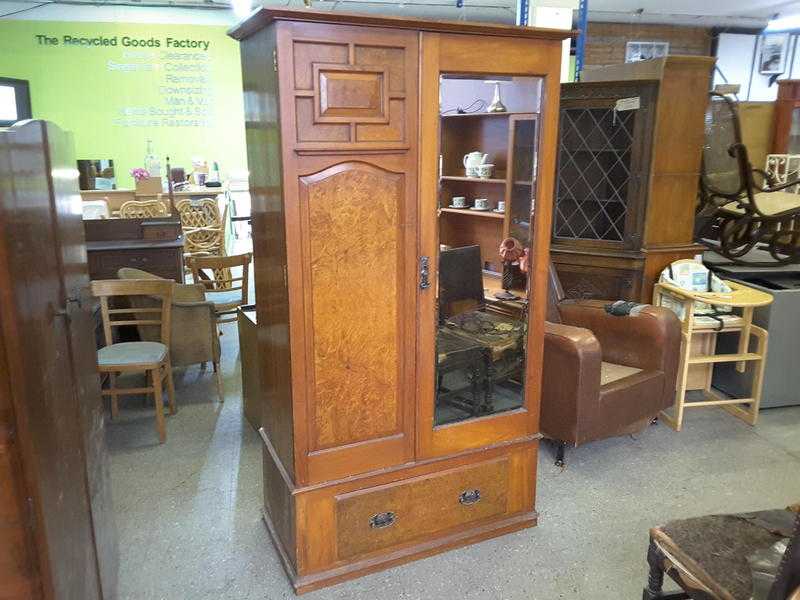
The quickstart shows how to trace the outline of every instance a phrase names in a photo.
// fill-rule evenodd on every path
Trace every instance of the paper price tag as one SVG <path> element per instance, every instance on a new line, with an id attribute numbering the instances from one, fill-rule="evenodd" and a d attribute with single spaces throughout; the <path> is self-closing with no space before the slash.
<path id="1" fill-rule="evenodd" d="M 615 106 L 615 111 L 622 111 L 635 110 L 640 108 L 640 97 L 631 97 L 617 100 Z"/>

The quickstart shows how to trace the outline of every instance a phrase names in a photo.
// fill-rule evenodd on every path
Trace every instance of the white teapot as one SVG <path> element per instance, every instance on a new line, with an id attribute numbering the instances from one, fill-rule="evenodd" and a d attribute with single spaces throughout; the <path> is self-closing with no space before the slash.
<path id="1" fill-rule="evenodd" d="M 463 164 L 466 169 L 473 168 L 485 163 L 488 158 L 488 154 L 485 154 L 477 151 L 473 151 L 463 156 Z"/>

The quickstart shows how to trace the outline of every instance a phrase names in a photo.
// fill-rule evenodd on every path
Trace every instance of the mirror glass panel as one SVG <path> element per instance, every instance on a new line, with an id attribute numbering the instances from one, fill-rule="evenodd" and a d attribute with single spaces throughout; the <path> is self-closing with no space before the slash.
<path id="1" fill-rule="evenodd" d="M 537 157 L 542 79 L 535 77 L 483 76 L 444 74 L 440 78 L 440 112 L 438 220 L 439 242 L 437 296 L 435 427 L 523 408 L 529 297 L 528 270 L 537 170 Z"/>

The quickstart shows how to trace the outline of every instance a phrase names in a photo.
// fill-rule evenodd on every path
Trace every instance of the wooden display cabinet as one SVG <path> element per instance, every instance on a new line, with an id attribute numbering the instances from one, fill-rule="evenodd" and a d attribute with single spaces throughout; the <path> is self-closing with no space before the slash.
<path id="1" fill-rule="evenodd" d="M 552 258 L 568 298 L 622 299 L 650 303 L 653 284 L 665 266 L 677 259 L 690 258 L 703 250 L 694 241 L 694 220 L 704 133 L 704 115 L 708 100 L 709 78 L 715 59 L 709 57 L 673 56 L 659 59 L 585 70 L 580 83 L 563 84 L 561 91 L 558 180 L 553 223 Z"/>
<path id="2" fill-rule="evenodd" d="M 296 590 L 301 592 L 536 524 L 535 489 L 539 428 L 539 402 L 562 40 L 571 32 L 462 22 L 450 23 L 303 10 L 261 9 L 230 32 L 241 44 L 253 220 L 258 335 L 263 406 L 260 432 L 264 443 L 264 520 Z M 435 413 L 445 385 L 439 380 L 438 253 L 442 238 L 481 222 L 493 245 L 511 228 L 515 201 L 531 236 L 532 261 L 523 319 L 506 326 L 518 337 L 510 367 L 500 376 L 485 345 L 453 338 L 462 359 L 483 362 L 485 410 L 479 415 L 457 412 L 448 425 L 437 425 Z M 440 80 L 452 74 L 480 79 L 537 77 L 542 91 L 539 114 L 440 118 Z M 464 181 L 448 163 L 440 180 L 440 146 L 448 153 L 450 123 L 473 123 L 467 134 L 492 136 L 498 155 L 513 157 L 499 165 L 497 181 Z M 490 217 L 439 214 L 441 191 L 495 185 L 495 197 L 509 200 L 507 214 Z M 512 162 L 527 134 L 528 172 Z M 530 207 L 534 193 L 541 200 L 532 231 Z M 515 176 L 531 189 L 523 199 L 512 183 Z M 482 233 L 463 241 L 483 243 Z"/>
<path id="3" fill-rule="evenodd" d="M 772 153 L 777 154 L 800 154 L 800 80 L 787 79 L 778 81 L 778 94 L 775 106 Z"/>

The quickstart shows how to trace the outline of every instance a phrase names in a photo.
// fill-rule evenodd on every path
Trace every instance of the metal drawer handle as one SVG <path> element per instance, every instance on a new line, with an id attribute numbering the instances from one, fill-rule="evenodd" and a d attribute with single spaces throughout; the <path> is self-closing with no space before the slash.
<path id="1" fill-rule="evenodd" d="M 391 512 L 382 512 L 384 513 L 379 513 L 372 516 L 369 521 L 370 527 L 374 529 L 379 529 L 389 527 L 393 525 L 396 521 L 396 517 L 395 513 Z"/>
<path id="2" fill-rule="evenodd" d="M 459 502 L 463 505 L 471 505 L 476 503 L 480 501 L 481 497 L 479 489 L 474 489 L 472 490 L 467 490 L 461 493 L 459 497 Z"/>

